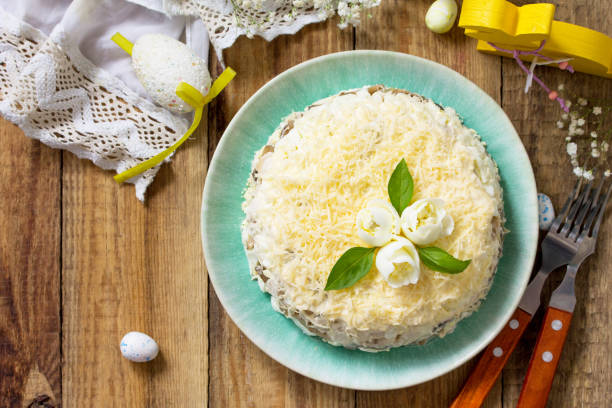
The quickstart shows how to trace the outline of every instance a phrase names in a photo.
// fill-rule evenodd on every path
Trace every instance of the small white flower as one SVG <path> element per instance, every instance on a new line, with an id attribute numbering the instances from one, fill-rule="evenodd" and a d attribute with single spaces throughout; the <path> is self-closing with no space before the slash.
<path id="1" fill-rule="evenodd" d="M 597 141 L 592 141 L 591 143 L 591 147 L 594 148 L 596 148 L 598 146 Z"/>
<path id="2" fill-rule="evenodd" d="M 559 91 L 563 91 L 564 89 L 564 84 L 559 84 L 557 88 Z"/>
<path id="3" fill-rule="evenodd" d="M 564 120 L 567 120 L 568 119 L 568 115 L 569 114 L 566 113 L 562 114 L 561 118 Z"/>
<path id="4" fill-rule="evenodd" d="M 601 149 L 605 152 L 607 152 L 609 148 L 609 144 L 605 141 L 601 143 Z"/>
<path id="5" fill-rule="evenodd" d="M 581 177 L 583 174 L 583 169 L 580 167 L 575 167 L 573 170 L 573 172 L 576 176 Z"/>
<path id="6" fill-rule="evenodd" d="M 566 147 L 567 153 L 571 156 L 575 156 L 577 152 L 577 144 L 573 142 L 569 143 L 568 143 Z"/>
<path id="7" fill-rule="evenodd" d="M 570 100 L 566 100 L 568 101 L 565 101 L 566 106 L 568 109 L 572 106 L 572 102 Z"/>
<path id="8" fill-rule="evenodd" d="M 593 130 L 590 134 L 591 137 L 593 138 L 597 138 L 598 136 L 598 134 L 594 131 Z"/>
<path id="9" fill-rule="evenodd" d="M 349 6 L 348 6 L 347 2 L 343 1 L 341 1 L 338 3 L 337 10 L 337 14 L 340 16 L 347 16 L 350 12 Z"/>
<path id="10" fill-rule="evenodd" d="M 584 129 L 582 128 L 577 128 L 576 130 L 576 134 L 579 135 L 583 135 L 584 133 Z"/>
<path id="11" fill-rule="evenodd" d="M 577 125 L 579 126 L 583 126 L 585 124 L 585 120 L 583 118 L 579 118 L 577 121 Z"/>
<path id="12" fill-rule="evenodd" d="M 592 171 L 593 170 L 583 171 L 583 176 L 585 179 L 590 181 L 594 179 L 594 177 Z"/>
<path id="13" fill-rule="evenodd" d="M 564 127 L 564 122 L 559 120 L 559 121 L 556 122 L 558 128 L 561 129 Z"/>
<path id="14" fill-rule="evenodd" d="M 600 153 L 599 150 L 596 149 L 592 149 L 591 152 L 591 156 L 595 158 L 596 158 L 600 157 Z"/>
<path id="15" fill-rule="evenodd" d="M 612 173 L 610 170 L 611 169 L 607 169 L 604 173 L 605 178 L 606 177 L 609 177 Z"/>
<path id="16" fill-rule="evenodd" d="M 578 165 L 579 164 L 577 159 L 576 158 L 572 158 L 571 160 L 571 164 L 573 167 L 577 167 Z"/>
<path id="17" fill-rule="evenodd" d="M 565 139 L 566 142 L 569 142 L 573 139 L 569 136 L 567 136 Z"/>
<path id="18" fill-rule="evenodd" d="M 602 112 L 602 108 L 598 106 L 593 108 L 593 114 L 596 115 L 600 115 Z"/>
<path id="19" fill-rule="evenodd" d="M 587 104 L 587 100 L 583 98 L 579 98 L 578 101 L 579 105 L 584 106 L 588 105 Z"/>

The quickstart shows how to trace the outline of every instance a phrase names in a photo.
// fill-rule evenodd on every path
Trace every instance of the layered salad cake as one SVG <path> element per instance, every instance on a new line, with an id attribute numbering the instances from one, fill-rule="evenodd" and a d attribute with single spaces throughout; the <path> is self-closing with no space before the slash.
<path id="1" fill-rule="evenodd" d="M 453 109 L 441 107 L 430 100 L 409 92 L 377 85 L 342 92 L 314 103 L 302 112 L 291 114 L 279 125 L 263 148 L 256 153 L 244 195 L 242 237 L 252 276 L 270 296 L 272 307 L 295 322 L 306 334 L 318 336 L 331 344 L 368 351 L 379 351 L 414 343 L 423 343 L 433 336 L 442 337 L 452 331 L 458 322 L 476 310 L 489 291 L 501 253 L 504 223 L 502 193 L 497 167 L 477 133 L 464 125 Z"/>

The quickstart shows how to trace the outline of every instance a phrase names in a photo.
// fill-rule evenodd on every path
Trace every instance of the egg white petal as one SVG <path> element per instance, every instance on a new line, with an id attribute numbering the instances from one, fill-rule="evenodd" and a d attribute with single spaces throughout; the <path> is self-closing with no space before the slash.
<path id="1" fill-rule="evenodd" d="M 444 207 L 444 201 L 436 198 L 418 200 L 404 210 L 401 217 L 401 228 L 404 235 L 414 243 L 418 245 L 427 245 L 439 239 L 451 234 L 454 228 L 454 222 L 452 218 L 446 211 Z"/>
<path id="2" fill-rule="evenodd" d="M 376 256 L 376 268 L 383 276 L 389 285 L 396 288 L 410 284 L 414 284 L 418 281 L 420 274 L 420 263 L 418 253 L 412 242 L 404 238 L 398 237 L 395 240 L 389 243 L 379 250 Z"/>
<path id="3" fill-rule="evenodd" d="M 400 230 L 400 220 L 399 216 L 393 207 L 388 203 L 382 200 L 371 200 L 357 215 L 357 235 L 367 244 L 373 246 L 383 246 L 391 240 L 394 234 L 398 234 Z"/>

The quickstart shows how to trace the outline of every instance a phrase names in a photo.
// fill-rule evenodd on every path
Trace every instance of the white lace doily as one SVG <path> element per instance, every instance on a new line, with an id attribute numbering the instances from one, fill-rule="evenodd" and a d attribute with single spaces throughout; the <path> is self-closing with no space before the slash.
<path id="1" fill-rule="evenodd" d="M 164 8 L 169 15 L 184 15 L 199 16 L 206 26 L 210 40 L 220 61 L 222 61 L 222 50 L 231 46 L 239 36 L 244 35 L 251 37 L 258 35 L 269 41 L 281 34 L 294 34 L 307 24 L 323 21 L 337 13 L 341 18 L 340 28 L 345 27 L 349 24 L 358 25 L 361 10 L 374 7 L 380 4 L 380 0 L 164 0 Z"/>
<path id="2" fill-rule="evenodd" d="M 185 133 L 187 125 L 185 120 L 175 116 L 139 96 L 118 79 L 99 68 L 83 57 L 78 48 L 62 30 L 60 25 L 48 36 L 0 9 L 0 112 L 4 117 L 18 125 L 27 136 L 35 138 L 52 147 L 69 150 L 81 158 L 87 158 L 102 168 L 122 172 L 166 149 Z M 157 166 L 127 181 L 135 185 L 137 198 L 143 200 L 146 189 L 158 170 Z"/>

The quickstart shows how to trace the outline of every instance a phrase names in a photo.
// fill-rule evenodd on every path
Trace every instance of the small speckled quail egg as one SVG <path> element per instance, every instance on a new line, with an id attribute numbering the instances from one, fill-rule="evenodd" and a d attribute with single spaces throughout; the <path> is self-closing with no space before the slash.
<path id="1" fill-rule="evenodd" d="M 204 95 L 208 94 L 211 84 L 211 78 L 205 62 L 183 43 L 165 35 L 159 34 L 147 34 L 139 38 L 134 44 L 132 50 L 132 65 L 137 77 L 147 92 L 158 104 L 175 112 L 180 113 L 190 112 L 194 109 L 175 94 L 176 88 L 180 82 L 185 82 L 197 89 Z"/>
<path id="2" fill-rule="evenodd" d="M 550 227 L 555 217 L 555 211 L 551 199 L 546 195 L 538 192 L 538 216 L 539 228 L 542 230 L 548 230 Z"/>
<path id="3" fill-rule="evenodd" d="M 440 34 L 448 32 L 453 27 L 457 14 L 457 5 L 455 0 L 436 0 L 430 7 L 427 12 L 425 18 L 426 26 L 432 31 Z"/>
<path id="4" fill-rule="evenodd" d="M 147 362 L 154 359 L 157 355 L 159 351 L 159 348 L 155 340 L 146 334 L 137 331 L 133 331 L 126 334 L 122 339 L 120 345 L 120 349 L 123 356 L 129 360 L 135 362 Z"/>

